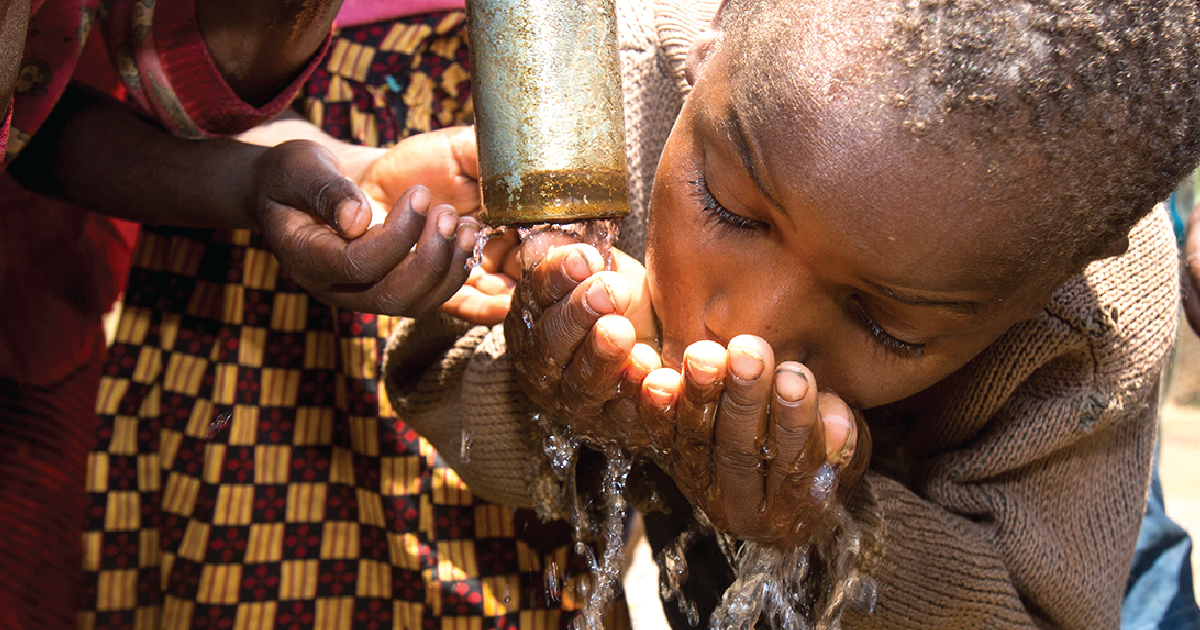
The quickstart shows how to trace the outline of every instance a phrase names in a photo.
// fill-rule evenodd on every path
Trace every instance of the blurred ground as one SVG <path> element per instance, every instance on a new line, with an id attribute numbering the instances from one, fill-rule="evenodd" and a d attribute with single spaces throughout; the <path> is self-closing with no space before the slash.
<path id="1" fill-rule="evenodd" d="M 1181 321 L 1179 340 L 1166 394 L 1166 404 L 1162 413 L 1161 454 L 1160 473 L 1162 480 L 1166 508 L 1169 516 L 1191 534 L 1194 543 L 1200 533 L 1200 339 Z M 1195 551 L 1192 552 L 1193 576 L 1200 567 Z"/>

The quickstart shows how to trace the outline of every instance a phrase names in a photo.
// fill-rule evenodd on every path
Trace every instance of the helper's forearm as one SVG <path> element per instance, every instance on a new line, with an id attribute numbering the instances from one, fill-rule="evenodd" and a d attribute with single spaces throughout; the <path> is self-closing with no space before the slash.
<path id="1" fill-rule="evenodd" d="M 252 144 L 269 147 L 277 145 L 289 140 L 298 139 L 310 140 L 330 149 L 338 159 L 346 176 L 355 181 L 359 181 L 369 165 L 382 155 L 387 153 L 387 149 L 355 145 L 341 141 L 328 135 L 290 107 L 273 120 L 253 128 L 237 136 L 239 140 Z"/>
<path id="2" fill-rule="evenodd" d="M 248 103 L 258 106 L 265 104 L 292 82 L 325 40 L 342 0 L 195 0 L 197 22 L 214 63 L 235 93 Z"/>
<path id="3" fill-rule="evenodd" d="M 195 227 L 252 228 L 255 162 L 267 149 L 229 140 L 182 140 L 130 112 L 124 105 L 83 86 L 72 84 L 33 140 L 8 171 L 29 188 L 79 204 L 97 212 L 144 223 Z"/>

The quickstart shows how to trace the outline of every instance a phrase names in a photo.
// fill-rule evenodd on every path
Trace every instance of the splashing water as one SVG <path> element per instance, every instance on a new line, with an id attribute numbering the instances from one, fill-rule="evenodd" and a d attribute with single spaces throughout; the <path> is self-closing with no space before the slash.
<path id="1" fill-rule="evenodd" d="M 221 431 L 228 426 L 231 420 L 231 412 L 227 412 L 217 416 L 209 426 L 207 430 L 207 438 L 210 440 L 215 439 L 220 432 Z"/>
<path id="2" fill-rule="evenodd" d="M 659 569 L 660 585 L 660 597 L 664 603 L 674 601 L 680 613 L 684 615 L 689 625 L 694 627 L 699 625 L 699 615 L 695 603 L 687 599 L 683 592 L 682 587 L 688 576 L 688 568 L 685 554 L 688 548 L 706 530 L 702 524 L 696 523 L 688 530 L 679 535 L 671 544 L 663 548 L 655 558 Z"/>
<path id="3" fill-rule="evenodd" d="M 620 447 L 610 446 L 605 449 L 606 467 L 603 484 L 604 517 L 597 532 L 602 542 L 602 557 L 598 564 L 593 560 L 591 568 L 595 578 L 595 586 L 588 593 L 580 616 L 576 618 L 576 630 L 599 630 L 603 628 L 603 612 L 617 593 L 624 550 L 624 529 L 627 507 L 624 492 L 631 463 L 629 455 Z"/>
<path id="4" fill-rule="evenodd" d="M 461 428 L 460 459 L 465 463 L 469 463 L 471 459 L 471 450 L 473 443 L 473 435 L 469 430 L 465 423 Z"/>
<path id="5" fill-rule="evenodd" d="M 557 224 L 550 223 L 521 226 L 517 227 L 522 243 L 543 235 L 550 236 L 544 241 L 550 245 L 558 245 L 567 242 L 583 243 L 595 247 L 605 262 L 607 270 L 612 268 L 612 246 L 618 235 L 620 219 L 595 219 L 578 222 Z M 544 256 L 545 252 L 531 252 L 530 262 L 534 264 Z"/>
<path id="6" fill-rule="evenodd" d="M 573 625 L 576 630 L 603 630 L 603 614 L 616 595 L 624 553 L 625 521 L 628 508 L 624 493 L 631 464 L 630 456 L 621 448 L 611 444 L 604 447 L 606 465 L 602 488 L 603 516 L 600 522 L 594 522 L 575 485 L 575 468 L 579 443 L 572 434 L 569 425 L 562 424 L 546 413 L 536 413 L 532 418 L 547 434 L 542 446 L 557 477 L 565 484 L 572 509 L 571 522 L 575 532 L 576 553 L 583 555 L 592 574 L 593 582 L 589 584 L 585 582 L 580 586 L 584 604 Z M 601 558 L 597 558 L 589 545 L 584 542 L 589 539 L 599 540 L 602 552 Z"/>
<path id="7" fill-rule="evenodd" d="M 839 478 L 834 468 L 826 464 L 811 478 L 809 492 L 818 510 L 832 510 L 832 535 L 821 542 L 788 548 L 782 548 L 740 541 L 718 531 L 717 540 L 736 576 L 710 619 L 710 628 L 749 630 L 756 627 L 761 620 L 775 630 L 838 630 L 843 609 L 848 605 L 866 613 L 873 612 L 876 592 L 874 581 L 858 571 L 854 561 L 860 553 L 860 541 L 847 512 L 833 501 Z M 824 575 L 809 575 L 815 567 Z"/>
<path id="8" fill-rule="evenodd" d="M 538 236 L 549 235 L 548 243 L 556 245 L 572 242 L 587 244 L 596 248 L 605 261 L 608 269 L 612 268 L 611 251 L 619 232 L 620 219 L 595 219 L 569 223 L 549 223 L 514 226 L 498 226 L 482 225 L 478 234 L 472 257 L 466 262 L 469 270 L 481 265 L 486 244 L 491 239 L 503 236 L 510 229 L 516 229 L 520 238 L 524 242 Z M 531 266 L 543 257 L 545 252 L 532 252 Z"/>
<path id="9" fill-rule="evenodd" d="M 482 224 L 477 234 L 476 241 L 471 258 L 467 261 L 466 266 L 469 271 L 477 267 L 482 263 L 485 244 L 493 238 L 503 236 L 508 230 L 507 226 L 493 226 L 486 224 Z"/>

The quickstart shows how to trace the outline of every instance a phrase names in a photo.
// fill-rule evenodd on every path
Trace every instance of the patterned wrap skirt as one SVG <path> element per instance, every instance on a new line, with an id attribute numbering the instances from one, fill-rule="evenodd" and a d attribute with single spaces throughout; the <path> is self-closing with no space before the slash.
<path id="1" fill-rule="evenodd" d="M 291 280 L 255 233 L 146 227 L 137 249 L 116 338 L 101 376 L 98 441 L 88 460 L 88 504 L 83 550 L 84 584 L 79 628 L 228 628 L 262 630 L 304 628 L 566 628 L 581 604 L 577 587 L 586 575 L 584 561 L 572 551 L 570 529 L 563 523 L 542 523 L 531 513 L 480 501 L 388 404 L 378 366 L 395 319 L 321 305 Z M 409 17 L 395 23 L 359 26 L 339 31 L 326 61 L 305 88 L 303 108 L 326 132 L 354 143 L 386 146 L 415 133 L 470 121 L 471 112 L 464 15 L 454 12 Z"/>

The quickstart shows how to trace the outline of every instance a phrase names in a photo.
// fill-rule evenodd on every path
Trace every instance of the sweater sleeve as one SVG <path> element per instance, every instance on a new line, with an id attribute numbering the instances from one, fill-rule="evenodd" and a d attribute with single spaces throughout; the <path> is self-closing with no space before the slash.
<path id="1" fill-rule="evenodd" d="M 399 417 L 431 443 L 448 466 L 454 469 L 474 493 L 491 502 L 537 509 L 543 517 L 565 517 L 562 486 L 542 448 L 543 434 L 533 419 L 529 400 L 519 389 L 505 350 L 503 327 L 475 326 L 443 314 L 423 319 L 402 319 L 394 330 L 385 353 L 383 370 L 388 396 Z"/>
<path id="2" fill-rule="evenodd" d="M 1133 229 L 1129 254 L 1097 263 L 1058 291 L 1042 314 L 1014 328 L 935 393 L 946 403 L 923 409 L 890 460 L 908 459 L 904 475 L 869 471 L 855 500 L 864 540 L 860 569 L 877 582 L 877 607 L 872 615 L 848 610 L 842 624 L 847 628 L 1118 628 L 1122 597 L 1146 497 L 1157 413 L 1159 379 L 1174 339 L 1178 293 L 1176 252 L 1165 215 L 1157 211 Z"/>
<path id="3" fill-rule="evenodd" d="M 293 82 L 272 100 L 261 107 L 254 107 L 237 96 L 225 81 L 210 56 L 196 20 L 193 0 L 114 0 L 100 13 L 102 27 L 111 58 L 121 80 L 128 89 L 128 100 L 136 107 L 159 122 L 175 135 L 192 139 L 236 134 L 273 118 L 289 105 L 311 72 L 325 55 L 330 43 L 329 37 Z"/>

